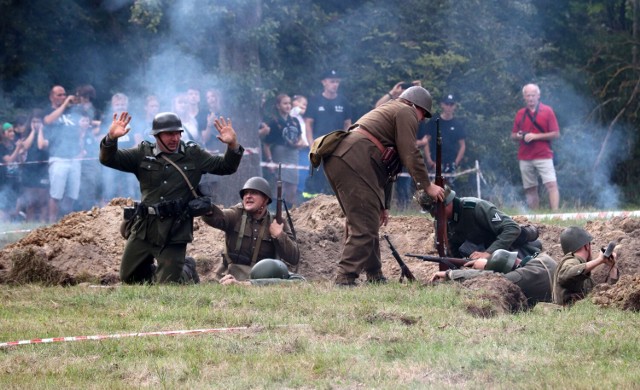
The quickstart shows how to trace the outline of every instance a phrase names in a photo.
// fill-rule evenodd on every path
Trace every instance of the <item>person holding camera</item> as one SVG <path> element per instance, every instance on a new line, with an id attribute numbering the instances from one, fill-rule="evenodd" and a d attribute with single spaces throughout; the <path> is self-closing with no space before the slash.
<path id="1" fill-rule="evenodd" d="M 559 305 L 570 305 L 583 298 L 590 293 L 595 284 L 590 275 L 594 269 L 603 265 L 608 266 L 607 277 L 607 283 L 613 284 L 618 281 L 619 275 L 616 263 L 617 255 L 612 248 L 611 253 L 607 255 L 602 251 L 598 251 L 598 256 L 594 258 L 592 244 L 593 238 L 585 229 L 575 226 L 564 229 L 560 236 L 561 247 L 564 255 L 556 269 L 553 280 L 553 302 Z"/>
<path id="2" fill-rule="evenodd" d="M 49 181 L 50 185 L 49 196 L 49 222 L 54 223 L 60 217 L 59 212 L 61 208 L 63 214 L 72 210 L 73 204 L 79 196 L 81 175 L 82 135 L 79 125 L 80 111 L 78 106 L 79 100 L 75 95 L 67 95 L 64 87 L 55 84 L 50 91 L 49 98 L 51 105 L 46 111 L 43 119 L 44 127 L 44 135 L 49 153 Z"/>
<path id="3" fill-rule="evenodd" d="M 195 261 L 191 258 L 185 258 L 187 244 L 193 240 L 193 216 L 203 214 L 193 212 L 192 204 L 204 198 L 196 198 L 195 190 L 205 172 L 220 175 L 227 175 L 235 173 L 240 163 L 244 150 L 238 141 L 230 120 L 219 118 L 215 123 L 219 140 L 228 145 L 224 157 L 212 155 L 194 142 L 182 142 L 181 137 L 184 130 L 180 119 L 175 113 L 165 112 L 155 115 L 152 126 L 152 133 L 156 140 L 155 144 L 145 141 L 133 148 L 118 149 L 118 139 L 129 132 L 131 117 L 126 111 L 118 115 L 114 114 L 113 121 L 107 134 L 100 143 L 100 162 L 107 167 L 135 174 L 140 184 L 141 202 L 136 208 L 120 266 L 120 278 L 124 284 L 149 283 L 199 283 Z M 210 211 L 211 205 L 209 200 L 205 211 Z"/>
<path id="4" fill-rule="evenodd" d="M 415 80 L 410 82 L 401 81 L 395 84 L 389 92 L 384 95 L 376 102 L 375 107 L 378 107 L 383 104 L 391 100 L 397 99 L 404 91 L 412 86 L 421 86 L 421 80 Z"/>
<path id="5" fill-rule="evenodd" d="M 518 156 L 519 164 L 528 207 L 532 209 L 539 209 L 538 175 L 547 189 L 551 211 L 559 208 L 560 197 L 553 160 L 553 152 L 551 148 L 551 141 L 560 138 L 559 127 L 554 111 L 551 107 L 540 102 L 540 87 L 535 84 L 528 84 L 523 87 L 522 92 L 526 107 L 522 108 L 517 112 L 511 134 L 511 139 L 519 143 Z"/>
<path id="6" fill-rule="evenodd" d="M 444 199 L 444 189 L 430 182 L 424 161 L 416 145 L 416 133 L 419 122 L 431 116 L 432 99 L 428 91 L 422 87 L 414 86 L 406 90 L 395 100 L 377 107 L 360 118 L 350 129 L 334 150 L 323 158 L 326 176 L 334 191 L 346 219 L 344 247 L 338 265 L 338 269 L 335 281 L 336 285 L 353 286 L 362 271 L 366 272 L 367 282 L 378 283 L 387 281 L 382 272 L 379 242 L 379 227 L 388 222 L 392 187 L 395 177 L 403 165 L 419 187 L 430 197 L 440 201 Z"/>

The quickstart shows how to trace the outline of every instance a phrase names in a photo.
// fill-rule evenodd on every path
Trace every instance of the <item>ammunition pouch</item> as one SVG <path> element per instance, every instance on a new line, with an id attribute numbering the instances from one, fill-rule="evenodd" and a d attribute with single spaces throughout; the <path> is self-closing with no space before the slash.
<path id="1" fill-rule="evenodd" d="M 134 206 L 128 206 L 124 207 L 123 212 L 123 220 L 120 225 L 120 231 L 121 235 L 124 239 L 128 239 L 131 233 L 134 222 L 135 222 L 136 216 L 139 212 L 140 208 L 138 203 L 134 203 Z"/>
<path id="2" fill-rule="evenodd" d="M 382 157 L 381 160 L 384 167 L 388 176 L 391 180 L 395 180 L 396 176 L 401 172 L 402 168 L 402 164 L 399 157 L 398 153 L 394 147 L 386 147 L 382 153 Z"/>
<path id="3" fill-rule="evenodd" d="M 140 213 L 143 216 L 154 215 L 160 218 L 168 218 L 177 217 L 181 216 L 185 208 L 184 202 L 180 199 L 176 199 L 178 200 L 166 201 L 157 203 L 152 205 L 142 204 L 139 205 Z"/>

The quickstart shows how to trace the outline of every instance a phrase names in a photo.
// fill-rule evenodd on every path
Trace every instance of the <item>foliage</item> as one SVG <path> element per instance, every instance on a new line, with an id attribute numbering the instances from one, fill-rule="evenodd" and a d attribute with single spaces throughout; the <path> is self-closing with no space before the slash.
<path id="1" fill-rule="evenodd" d="M 635 129 L 640 111 L 637 37 L 632 36 L 637 0 L 594 1 L 510 0 L 483 1 L 421 0 L 296 1 L 271 0 L 175 1 L 149 0 L 96 2 L 77 0 L 23 2 L 4 0 L 1 4 L 3 49 L 0 53 L 1 90 L 0 111 L 7 119 L 36 105 L 45 105 L 48 91 L 53 82 L 71 87 L 88 82 L 97 87 L 99 106 L 115 91 L 124 91 L 133 96 L 151 93 L 170 95 L 190 84 L 223 88 L 231 116 L 238 119 L 241 138 L 249 145 L 258 144 L 255 126 L 261 115 L 261 101 L 281 93 L 312 95 L 320 91 L 319 75 L 328 68 L 337 69 L 345 76 L 340 90 L 354 104 L 354 119 L 368 111 L 377 99 L 399 81 L 420 79 L 437 100 L 445 92 L 454 92 L 462 99 L 458 113 L 468 128 L 466 168 L 479 159 L 489 186 L 482 191 L 493 198 L 523 203 L 515 146 L 508 138 L 515 112 L 521 105 L 520 87 L 529 81 L 541 84 L 543 101 L 554 108 L 560 121 L 562 138 L 553 145 L 558 154 L 560 188 L 564 205 L 588 203 L 607 206 L 594 188 L 572 192 L 587 166 L 598 167 L 597 178 L 609 183 L 612 178 L 625 189 L 618 192 L 620 202 L 638 201 L 636 189 L 640 172 L 639 146 Z M 584 129 L 594 130 L 592 139 L 583 140 Z"/>

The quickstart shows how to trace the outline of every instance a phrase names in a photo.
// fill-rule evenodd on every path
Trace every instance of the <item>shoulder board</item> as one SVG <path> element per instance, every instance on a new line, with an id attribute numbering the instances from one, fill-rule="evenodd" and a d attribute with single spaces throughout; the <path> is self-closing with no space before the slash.
<path id="1" fill-rule="evenodd" d="M 463 199 L 463 208 L 466 209 L 473 209 L 475 208 L 477 203 L 473 200 L 465 199 Z"/>
<path id="2" fill-rule="evenodd" d="M 141 143 L 141 145 L 146 147 L 147 146 L 151 146 L 152 144 L 152 143 L 146 140 L 143 140 Z"/>

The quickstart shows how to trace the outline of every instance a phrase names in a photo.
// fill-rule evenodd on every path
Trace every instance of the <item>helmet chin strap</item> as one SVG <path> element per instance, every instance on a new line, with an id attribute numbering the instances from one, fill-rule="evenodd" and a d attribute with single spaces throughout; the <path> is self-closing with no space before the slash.
<path id="1" fill-rule="evenodd" d="M 162 140 L 159 136 L 160 135 L 156 135 L 155 137 L 156 139 L 164 148 L 166 150 L 170 153 L 174 153 L 177 149 L 177 147 L 176 146 L 176 150 L 171 150 Z"/>

